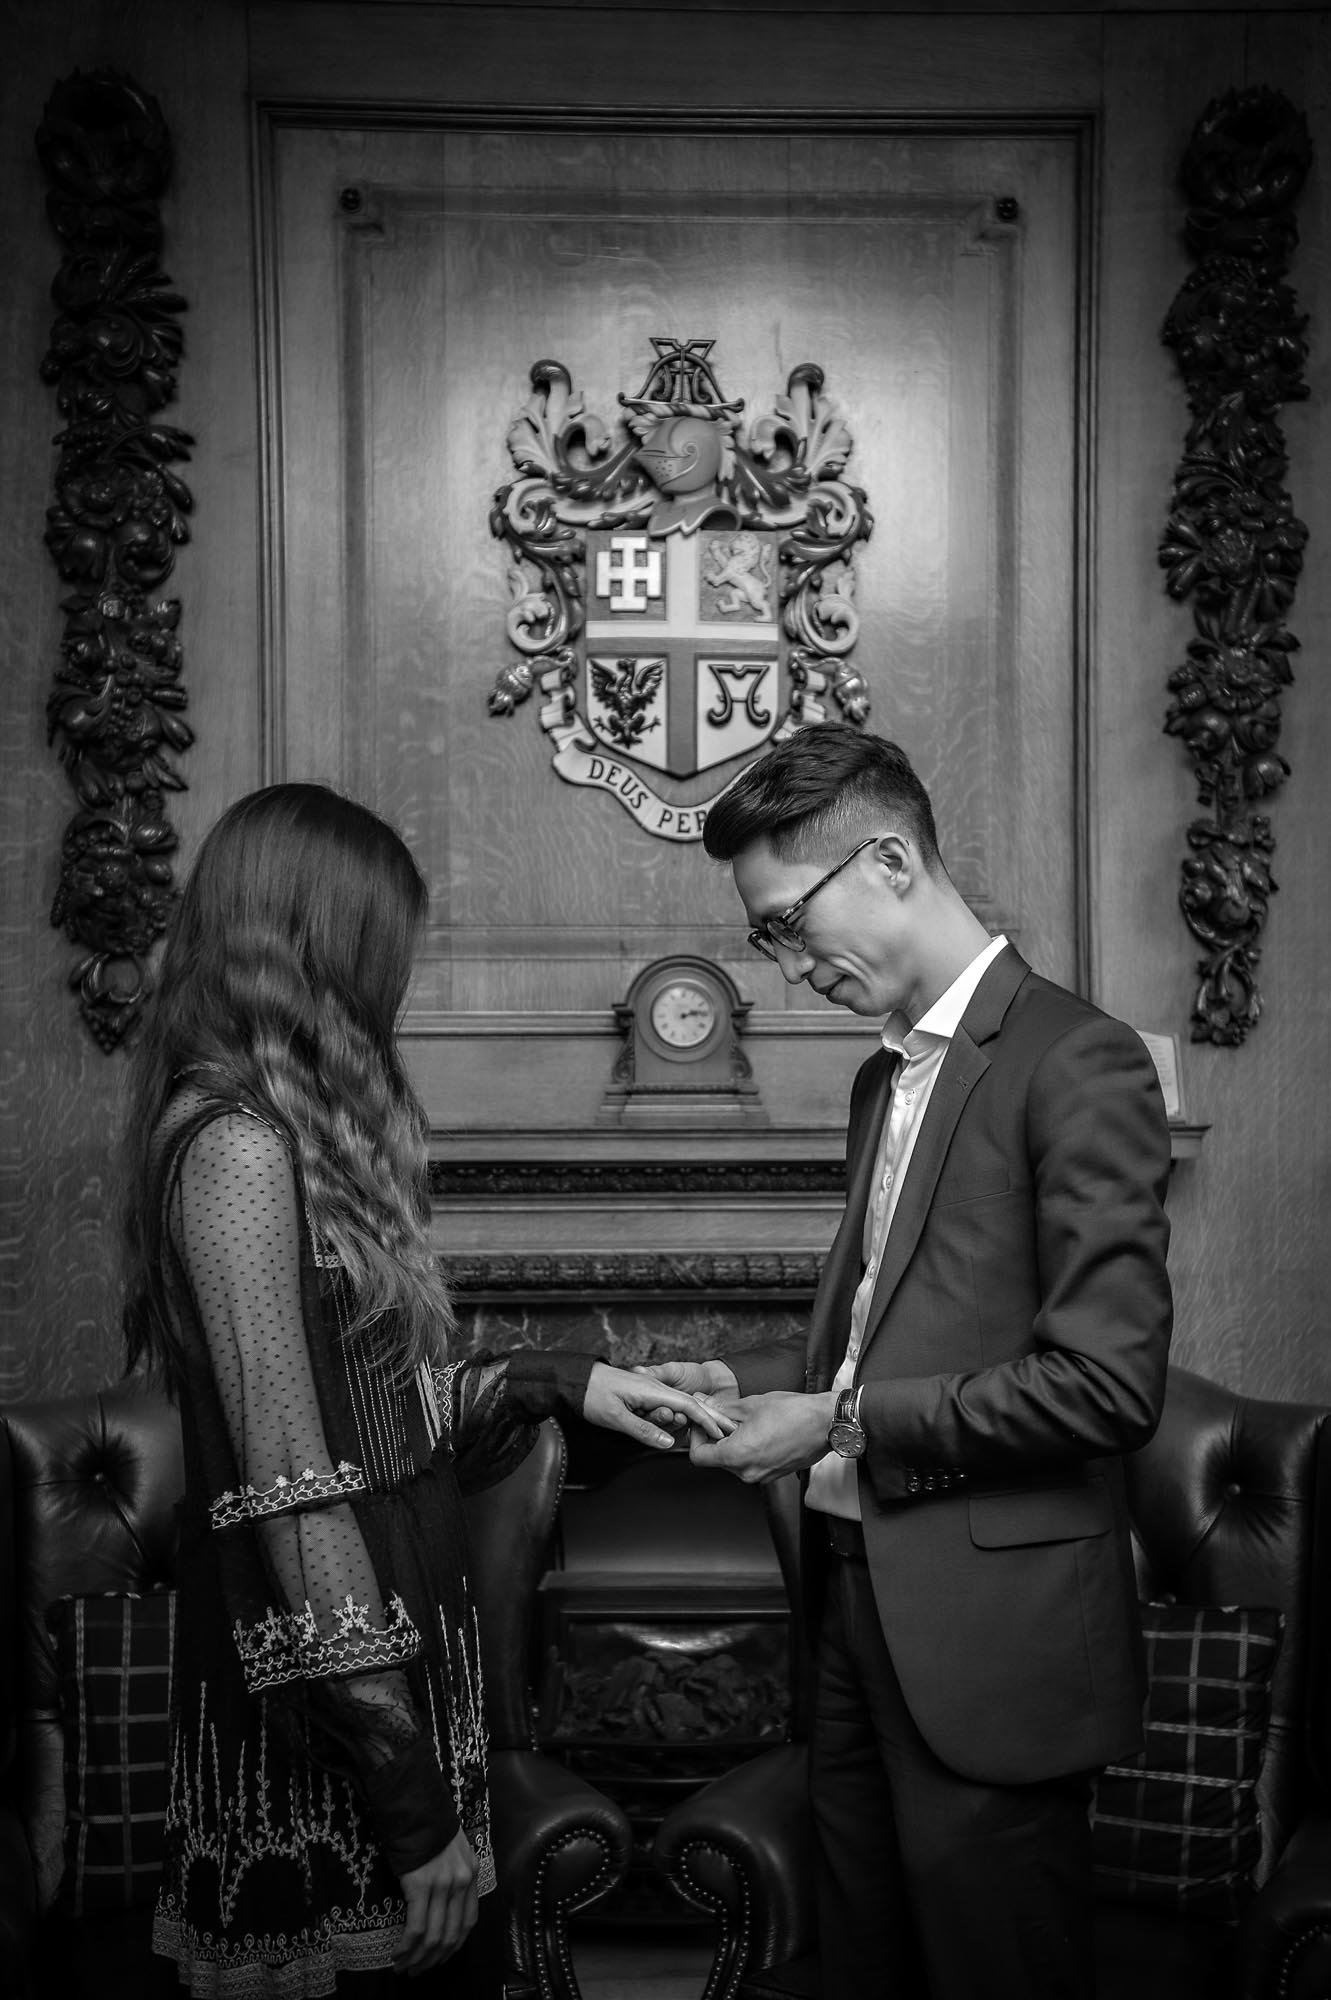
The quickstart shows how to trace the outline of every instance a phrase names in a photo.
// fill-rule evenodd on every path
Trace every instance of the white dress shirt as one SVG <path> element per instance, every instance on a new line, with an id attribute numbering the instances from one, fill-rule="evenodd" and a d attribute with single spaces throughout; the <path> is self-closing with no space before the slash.
<path id="1" fill-rule="evenodd" d="M 866 1323 L 891 1224 L 933 1088 L 954 1034 L 985 970 L 1008 943 L 1002 934 L 981 951 L 913 1027 L 897 1012 L 885 1021 L 881 1037 L 884 1048 L 902 1057 L 877 1151 L 871 1197 L 866 1210 L 862 1248 L 864 1271 L 852 1304 L 848 1347 L 831 1386 L 838 1392 L 852 1386 L 864 1338 Z M 811 1468 L 805 1504 L 816 1510 L 856 1520 L 861 1518 L 856 1461 L 830 1451 Z"/>

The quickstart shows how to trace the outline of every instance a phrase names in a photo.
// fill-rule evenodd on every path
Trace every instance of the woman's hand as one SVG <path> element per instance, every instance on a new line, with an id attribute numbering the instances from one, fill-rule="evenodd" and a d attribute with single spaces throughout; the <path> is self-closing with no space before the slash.
<path id="1" fill-rule="evenodd" d="M 739 1395 L 737 1380 L 729 1365 L 718 1359 L 709 1359 L 701 1362 L 677 1361 L 637 1365 L 633 1372 L 649 1377 L 670 1387 L 687 1391 L 709 1403 L 715 1398 L 734 1400 Z M 677 1411 L 661 1406 L 658 1401 L 647 1413 L 660 1425 L 678 1430 L 683 1428 L 684 1420 Z"/>
<path id="2" fill-rule="evenodd" d="M 719 1441 L 733 1428 L 733 1421 L 688 1391 L 663 1384 L 659 1379 L 596 1362 L 591 1371 L 582 1412 L 591 1421 L 607 1428 L 620 1430 L 639 1441 L 660 1448 L 668 1448 L 675 1442 L 673 1431 L 659 1427 L 663 1422 L 694 1427 L 708 1440 Z"/>
<path id="3" fill-rule="evenodd" d="M 477 1858 L 464 1832 L 460 1830 L 450 1843 L 429 1861 L 399 1878 L 406 1902 L 406 1925 L 393 1959 L 395 1971 L 414 1976 L 441 1964 L 459 1948 L 478 1919 Z"/>

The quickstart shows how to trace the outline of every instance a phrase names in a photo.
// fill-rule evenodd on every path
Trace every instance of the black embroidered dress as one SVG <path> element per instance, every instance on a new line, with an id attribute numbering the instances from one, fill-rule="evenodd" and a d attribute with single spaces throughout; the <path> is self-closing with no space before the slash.
<path id="1" fill-rule="evenodd" d="M 166 1203 L 168 1289 L 186 1358 L 179 1398 L 186 1460 L 167 1852 L 153 1942 L 192 1993 L 227 2000 L 297 2000 L 340 1992 L 404 1992 L 390 1961 L 405 1914 L 398 1876 L 435 1856 L 463 1827 L 478 1857 L 482 1893 L 495 1883 L 486 1792 L 484 1712 L 477 1630 L 466 1579 L 461 1493 L 504 1476 L 526 1453 L 542 1416 L 581 1405 L 591 1358 L 526 1354 L 451 1363 L 395 1388 L 347 1332 L 349 1306 L 345 1276 L 312 1235 L 290 1147 L 266 1120 L 187 1086 L 171 1104 L 158 1140 L 169 1156 Z M 436 1977 L 452 1993 L 447 1963 Z"/>

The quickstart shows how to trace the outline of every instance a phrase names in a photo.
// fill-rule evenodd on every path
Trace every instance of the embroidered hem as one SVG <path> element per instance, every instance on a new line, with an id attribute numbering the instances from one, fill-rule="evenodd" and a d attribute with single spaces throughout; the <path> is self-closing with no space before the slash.
<path id="1" fill-rule="evenodd" d="M 214 1531 L 288 1511 L 334 1501 L 349 1495 L 368 1491 L 368 1483 L 362 1469 L 343 1459 L 333 1472 L 319 1473 L 308 1467 L 294 1480 L 278 1474 L 273 1486 L 259 1492 L 251 1484 L 236 1492 L 224 1492 L 210 1503 L 210 1523 Z"/>
<path id="2" fill-rule="evenodd" d="M 350 1594 L 335 1611 L 336 1632 L 322 1635 L 309 1602 L 299 1612 L 270 1609 L 264 1618 L 247 1627 L 237 1622 L 233 1632 L 249 1692 L 255 1693 L 299 1679 L 322 1679 L 380 1671 L 402 1666 L 422 1652 L 422 1640 L 400 1596 L 394 1595 L 385 1608 L 383 1627 L 373 1626 L 368 1605 L 357 1605 Z"/>
<path id="3" fill-rule="evenodd" d="M 316 1929 L 246 1937 L 237 1943 L 199 1930 L 185 1919 L 173 1897 L 164 1894 L 153 1917 L 152 1948 L 156 1955 L 175 1960 L 183 1984 L 201 2000 L 316 2000 L 335 1994 L 339 1971 L 364 1972 L 389 1968 L 405 1922 L 402 1903 L 388 1900 L 360 1911 L 333 1909 Z"/>

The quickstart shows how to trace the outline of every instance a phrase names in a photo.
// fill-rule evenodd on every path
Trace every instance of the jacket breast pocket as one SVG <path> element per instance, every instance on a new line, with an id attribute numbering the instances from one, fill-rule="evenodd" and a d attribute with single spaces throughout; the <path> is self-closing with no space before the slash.
<path id="1" fill-rule="evenodd" d="M 1000 1164 L 987 1169 L 983 1168 L 968 1171 L 964 1168 L 941 1174 L 935 1189 L 931 1205 L 933 1209 L 1008 1192 L 1012 1186 L 1009 1171 Z"/>
<path id="2" fill-rule="evenodd" d="M 999 1548 L 1095 1537 L 1108 1533 L 1114 1518 L 1109 1493 L 1102 1479 L 1072 1485 L 988 1494 L 972 1494 L 969 1498 L 970 1535 L 975 1547 Z"/>

